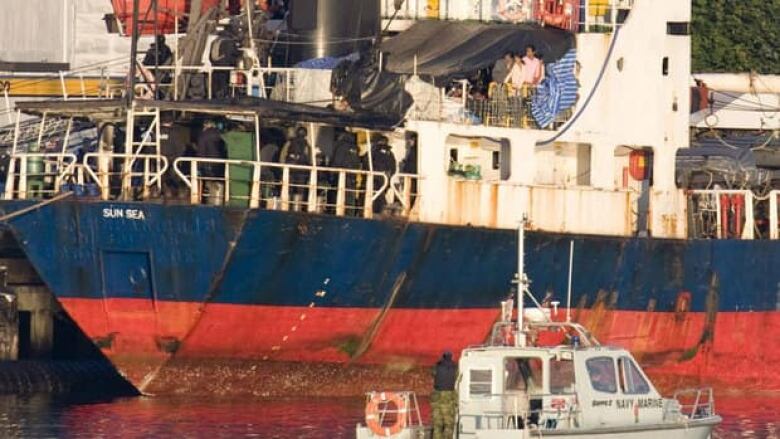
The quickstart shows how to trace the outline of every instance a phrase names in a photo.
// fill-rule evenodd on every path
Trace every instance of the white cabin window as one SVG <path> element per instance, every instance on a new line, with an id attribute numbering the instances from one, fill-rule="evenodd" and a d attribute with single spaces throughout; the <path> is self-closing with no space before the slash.
<path id="1" fill-rule="evenodd" d="M 574 392 L 575 379 L 574 364 L 572 360 L 563 359 L 559 360 L 553 358 L 550 362 L 550 393 L 556 395 L 570 394 Z"/>
<path id="2" fill-rule="evenodd" d="M 637 366 L 629 357 L 621 357 L 618 361 L 618 367 L 620 375 L 620 382 L 622 393 L 630 395 L 642 395 L 650 393 L 650 387 Z"/>
<path id="3" fill-rule="evenodd" d="M 469 394 L 471 397 L 478 396 L 488 396 L 492 394 L 492 369 L 471 369 L 469 375 Z"/>
<path id="4" fill-rule="evenodd" d="M 586 360 L 586 365 L 587 369 L 593 389 L 600 392 L 609 393 L 617 393 L 617 384 L 614 360 L 610 357 L 597 357 Z"/>

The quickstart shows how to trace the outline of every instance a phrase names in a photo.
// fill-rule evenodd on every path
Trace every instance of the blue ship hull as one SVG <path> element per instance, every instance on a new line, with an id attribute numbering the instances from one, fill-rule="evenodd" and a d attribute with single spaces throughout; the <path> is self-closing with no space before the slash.
<path id="1" fill-rule="evenodd" d="M 498 315 L 498 303 L 509 296 L 509 283 L 516 270 L 516 231 L 336 217 L 300 213 L 169 205 L 77 201 L 54 203 L 12 219 L 7 223 L 34 267 L 71 316 L 133 382 L 139 383 L 153 369 L 172 357 L 274 361 L 428 365 L 445 349 L 456 350 L 484 340 Z M 577 319 L 592 327 L 602 342 L 617 343 L 632 349 L 648 366 L 701 380 L 720 379 L 749 381 L 762 387 L 780 389 L 780 374 L 770 366 L 780 354 L 743 346 L 754 336 L 780 336 L 780 243 L 769 241 L 668 240 L 564 235 L 532 232 L 527 237 L 527 268 L 535 295 L 565 302 L 570 241 L 575 242 L 572 308 Z M 6 214 L 31 205 L 26 202 L 4 202 L 1 207 Z M 752 363 L 750 372 L 733 370 Z"/>

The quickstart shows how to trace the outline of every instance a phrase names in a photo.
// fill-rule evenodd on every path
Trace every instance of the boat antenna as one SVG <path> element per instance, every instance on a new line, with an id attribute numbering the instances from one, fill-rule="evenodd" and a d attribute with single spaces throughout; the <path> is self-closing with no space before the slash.
<path id="1" fill-rule="evenodd" d="M 574 240 L 571 240 L 570 243 L 569 265 L 568 282 L 567 295 L 566 312 L 566 319 L 567 323 L 571 323 L 571 301 L 572 291 L 573 271 L 574 245 Z"/>
<path id="2" fill-rule="evenodd" d="M 140 0 L 133 0 L 131 39 L 130 68 L 129 77 L 127 83 L 127 87 L 125 95 L 125 101 L 128 108 L 132 105 L 134 94 L 136 77 L 136 66 L 138 49 L 139 27 L 138 23 L 139 19 Z"/>
<path id="3" fill-rule="evenodd" d="M 517 309 L 518 313 L 517 322 L 517 334 L 515 338 L 516 345 L 521 347 L 526 345 L 526 335 L 524 331 L 524 296 L 528 286 L 528 279 L 525 273 L 524 264 L 524 248 L 525 228 L 528 221 L 525 215 L 520 223 L 518 231 L 518 256 L 517 279 Z"/>

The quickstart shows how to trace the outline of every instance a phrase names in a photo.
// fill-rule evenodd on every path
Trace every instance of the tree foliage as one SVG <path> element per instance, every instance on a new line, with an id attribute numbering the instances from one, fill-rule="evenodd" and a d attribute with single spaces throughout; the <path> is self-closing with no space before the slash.
<path id="1" fill-rule="evenodd" d="M 746 72 L 754 70 L 760 73 L 771 74 L 780 74 L 780 0 L 693 0 L 693 21 L 692 25 L 693 39 L 693 71 L 698 72 Z"/>

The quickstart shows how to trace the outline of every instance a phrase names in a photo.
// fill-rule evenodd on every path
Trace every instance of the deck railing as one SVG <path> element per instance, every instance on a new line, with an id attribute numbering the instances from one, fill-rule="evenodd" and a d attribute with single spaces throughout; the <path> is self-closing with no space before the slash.
<path id="1" fill-rule="evenodd" d="M 77 159 L 74 154 L 66 153 L 18 153 L 11 156 L 5 190 L 5 199 L 50 198 L 62 191 L 63 184 L 76 179 L 77 169 L 76 163 Z"/>
<path id="2" fill-rule="evenodd" d="M 576 402 L 577 395 L 572 393 L 564 394 L 534 394 L 529 397 L 529 401 L 538 401 L 542 403 L 542 407 L 538 409 L 520 410 L 516 407 L 499 410 L 485 410 L 479 414 L 460 413 L 459 417 L 460 433 L 467 435 L 475 435 L 478 431 L 491 430 L 517 430 L 521 428 L 528 429 L 532 431 L 539 431 L 574 428 L 578 422 L 582 411 Z M 508 397 L 518 397 L 517 394 L 496 394 L 484 395 L 485 399 L 501 400 Z"/>
<path id="3" fill-rule="evenodd" d="M 512 8 L 500 9 L 497 2 L 490 0 L 450 0 L 446 1 L 406 0 L 399 11 L 395 14 L 394 0 L 382 0 L 382 14 L 385 21 L 393 17 L 397 21 L 409 23 L 414 21 L 430 19 L 437 20 L 470 20 L 486 22 L 504 21 L 509 22 L 522 22 L 543 21 L 549 25 L 553 25 L 577 32 L 605 32 L 622 23 L 633 6 L 635 0 L 525 0 Z M 394 26 L 395 31 L 404 27 Z"/>
<path id="4" fill-rule="evenodd" d="M 393 192 L 392 196 L 393 200 L 399 203 L 402 211 L 400 212 L 403 217 L 412 218 L 417 218 L 419 214 L 419 205 L 421 197 L 419 181 L 423 178 L 418 174 L 398 173 L 391 177 L 390 182 L 390 186 Z"/>
<path id="5" fill-rule="evenodd" d="M 97 185 L 101 198 L 105 200 L 112 199 L 121 199 L 125 200 L 149 198 L 153 190 L 160 189 L 163 175 L 167 172 L 169 164 L 165 157 L 152 154 L 146 154 L 114 153 L 110 154 L 90 153 L 85 155 L 83 161 L 84 169 L 90 181 Z"/>
<path id="6" fill-rule="evenodd" d="M 689 198 L 689 237 L 694 238 L 717 239 L 754 239 L 755 235 L 754 208 L 754 194 L 748 190 L 692 190 L 688 192 Z"/>
<path id="7" fill-rule="evenodd" d="M 356 216 L 371 218 L 376 208 L 382 205 L 380 198 L 388 196 L 389 180 L 384 173 L 359 170 L 250 161 L 189 158 L 179 158 L 174 163 L 174 171 L 190 190 L 190 202 L 194 204 L 231 205 L 289 211 L 304 211 L 316 213 L 330 213 L 340 216 Z"/>
<path id="8" fill-rule="evenodd" d="M 673 408 L 671 413 L 664 414 L 668 416 L 671 414 L 678 413 L 690 420 L 701 419 L 714 416 L 715 412 L 715 406 L 713 390 L 711 387 L 702 388 L 684 389 L 676 391 L 673 396 L 673 400 L 678 402 L 677 407 Z"/>

